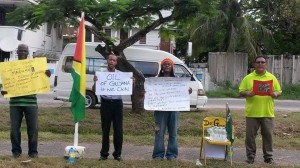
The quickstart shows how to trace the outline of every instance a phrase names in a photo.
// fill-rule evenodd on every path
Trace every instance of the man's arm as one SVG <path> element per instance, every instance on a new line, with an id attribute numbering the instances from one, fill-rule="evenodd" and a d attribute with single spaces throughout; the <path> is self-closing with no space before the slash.
<path id="1" fill-rule="evenodd" d="M 251 97 L 255 96 L 255 93 L 252 91 L 241 91 L 240 94 L 241 97 Z"/>
<path id="2" fill-rule="evenodd" d="M 1 91 L 1 93 L 4 97 L 5 94 L 8 94 L 8 92 L 6 91 Z"/>
<path id="3" fill-rule="evenodd" d="M 98 79 L 96 75 L 95 74 L 93 79 L 94 83 L 92 87 L 92 91 L 95 92 L 97 90 L 95 88 L 96 82 Z"/>
<path id="4" fill-rule="evenodd" d="M 51 75 L 51 74 L 50 70 L 46 70 L 45 73 L 49 78 Z"/>
<path id="5" fill-rule="evenodd" d="M 269 94 L 271 95 L 270 96 L 274 98 L 278 98 L 281 94 L 281 92 L 273 92 Z"/>

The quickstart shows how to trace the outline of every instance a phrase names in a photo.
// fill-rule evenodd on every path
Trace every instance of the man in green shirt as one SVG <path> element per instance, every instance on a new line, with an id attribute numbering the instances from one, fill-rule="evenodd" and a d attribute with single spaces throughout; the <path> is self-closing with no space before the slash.
<path id="1" fill-rule="evenodd" d="M 247 163 L 253 164 L 256 154 L 256 145 L 255 140 L 257 133 L 258 129 L 261 128 L 262 141 L 263 141 L 262 147 L 264 160 L 265 163 L 272 164 L 273 162 L 272 154 L 273 150 L 273 141 L 272 137 L 274 125 L 274 99 L 280 96 L 282 91 L 280 86 L 276 77 L 267 71 L 266 70 L 267 65 L 265 56 L 259 56 L 255 58 L 255 70 L 244 78 L 241 83 L 239 89 L 240 94 L 242 97 L 246 97 L 246 137 L 245 142 L 247 159 Z"/>
<path id="2" fill-rule="evenodd" d="M 10 135 L 12 146 L 12 153 L 15 158 L 20 157 L 22 153 L 21 142 L 21 134 L 20 129 L 23 117 L 25 114 L 26 123 L 27 127 L 28 143 L 28 156 L 32 158 L 38 157 L 38 153 L 37 149 L 38 143 L 38 111 L 37 100 L 36 95 L 25 95 L 27 96 L 14 97 L 10 98 L 10 122 L 11 128 Z M 18 59 L 19 60 L 27 59 L 29 51 L 28 46 L 24 44 L 20 44 L 17 49 Z M 45 74 L 49 77 L 51 76 L 50 70 L 46 70 Z M 7 91 L 1 91 L 2 96 L 3 95 L 7 94 Z"/>

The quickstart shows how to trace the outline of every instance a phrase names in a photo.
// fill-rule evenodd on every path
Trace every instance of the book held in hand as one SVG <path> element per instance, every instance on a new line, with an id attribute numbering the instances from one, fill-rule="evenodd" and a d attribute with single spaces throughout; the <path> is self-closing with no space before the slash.
<path id="1" fill-rule="evenodd" d="M 253 83 L 253 92 L 257 95 L 262 96 L 266 96 L 270 95 L 273 91 L 273 80 L 266 81 L 262 81 L 254 80 Z"/>

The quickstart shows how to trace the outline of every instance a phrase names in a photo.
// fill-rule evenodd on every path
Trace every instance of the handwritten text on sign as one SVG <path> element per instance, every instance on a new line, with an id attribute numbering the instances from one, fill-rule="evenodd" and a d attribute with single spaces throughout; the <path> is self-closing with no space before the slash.
<path id="1" fill-rule="evenodd" d="M 144 108 L 147 110 L 173 111 L 189 111 L 190 109 L 190 102 L 189 91 L 188 93 L 190 79 L 188 78 L 163 77 L 154 77 L 152 78 L 147 78 L 145 82 L 145 90 L 146 90 L 144 102 Z"/>
<path id="2" fill-rule="evenodd" d="M 96 75 L 98 79 L 96 83 L 96 95 L 131 95 L 132 93 L 132 72 L 96 72 Z"/>
<path id="3" fill-rule="evenodd" d="M 45 75 L 45 71 L 47 68 L 47 64 L 46 59 L 45 57 L 39 58 L 20 60 L 0 63 L 0 72 L 3 86 L 3 90 L 9 92 L 4 97 L 8 98 L 9 97 L 14 97 L 35 94 L 42 93 L 50 91 L 50 87 L 49 78 Z"/>

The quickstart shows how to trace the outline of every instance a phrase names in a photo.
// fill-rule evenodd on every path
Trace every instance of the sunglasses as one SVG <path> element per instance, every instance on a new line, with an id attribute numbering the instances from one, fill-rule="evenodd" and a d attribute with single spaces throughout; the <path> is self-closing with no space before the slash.
<path id="1" fill-rule="evenodd" d="M 164 63 L 163 66 L 173 66 L 169 63 Z"/>
<path id="2" fill-rule="evenodd" d="M 259 64 L 265 64 L 267 62 L 263 61 L 257 61 L 254 63 Z"/>

